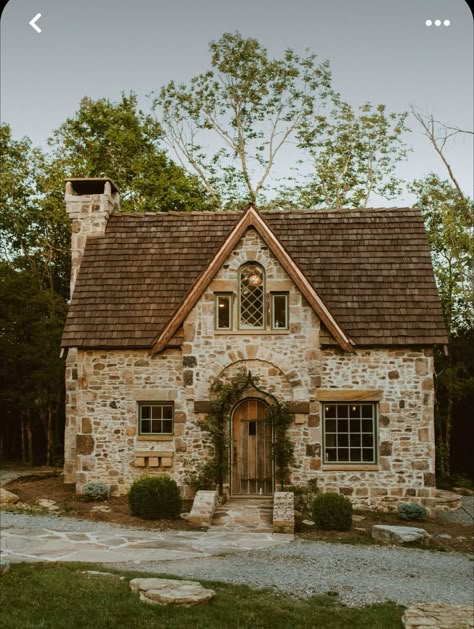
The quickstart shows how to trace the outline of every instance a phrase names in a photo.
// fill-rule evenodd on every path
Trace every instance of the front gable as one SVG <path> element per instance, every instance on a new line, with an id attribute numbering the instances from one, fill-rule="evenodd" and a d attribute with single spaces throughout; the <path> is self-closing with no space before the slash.
<path id="1" fill-rule="evenodd" d="M 259 239 L 261 245 L 263 242 L 286 275 L 286 282 L 291 281 L 299 290 L 315 313 L 342 349 L 352 352 L 354 343 L 344 332 L 338 324 L 315 290 L 285 250 L 274 234 L 252 205 L 250 206 L 228 237 L 208 267 L 199 278 L 166 327 L 157 338 L 153 346 L 153 352 L 158 352 L 164 349 L 179 329 L 188 315 L 209 285 L 224 266 L 229 266 L 229 258 L 239 254 L 243 260 L 242 264 L 253 262 L 260 263 L 257 256 Z M 255 233 L 257 238 L 253 244 L 245 247 L 239 246 L 241 238 L 250 230 Z M 235 268 L 233 281 L 238 281 Z M 279 290 L 275 284 L 274 291 Z M 256 257 L 252 260 L 254 251 Z M 234 290 L 239 287 L 233 285 Z"/>

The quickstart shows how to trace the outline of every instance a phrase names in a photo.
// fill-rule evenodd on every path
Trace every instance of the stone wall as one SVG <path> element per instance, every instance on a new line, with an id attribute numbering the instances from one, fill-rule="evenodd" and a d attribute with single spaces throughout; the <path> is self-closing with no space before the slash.
<path id="1" fill-rule="evenodd" d="M 195 410 L 195 403 L 209 400 L 209 389 L 213 378 L 230 376 L 243 367 L 259 378 L 259 387 L 284 402 L 301 403 L 290 431 L 295 447 L 295 461 L 289 481 L 297 486 L 316 480 L 321 491 L 336 491 L 350 496 L 356 505 L 393 509 L 399 500 L 418 500 L 431 507 L 434 491 L 433 363 L 430 351 L 410 349 L 358 349 L 353 355 L 335 348 L 321 348 L 319 341 L 320 323 L 315 314 L 256 232 L 252 229 L 245 234 L 185 321 L 183 327 L 184 340 L 181 349 L 168 349 L 152 357 L 148 351 L 96 351 L 70 350 L 67 363 L 66 481 L 75 480 L 79 492 L 87 481 L 100 481 L 112 484 L 115 493 L 124 493 L 134 478 L 143 474 L 169 473 L 183 487 L 190 471 L 196 470 L 208 454 L 209 444 L 198 423 L 201 416 Z M 377 465 L 329 466 L 322 462 L 321 403 L 317 394 L 323 390 L 379 391 L 378 427 L 379 457 Z M 238 294 L 238 268 L 247 261 L 258 261 L 266 270 L 266 291 L 288 291 L 290 304 L 290 327 L 288 331 L 216 331 L 214 327 L 214 293 L 223 291 Z M 175 408 L 175 437 L 141 438 L 137 435 L 137 402 L 173 400 Z"/>

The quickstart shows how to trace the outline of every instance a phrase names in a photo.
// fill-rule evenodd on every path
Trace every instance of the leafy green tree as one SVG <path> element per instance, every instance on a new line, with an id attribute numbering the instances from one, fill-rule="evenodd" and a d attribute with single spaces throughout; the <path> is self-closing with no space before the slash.
<path id="1" fill-rule="evenodd" d="M 467 346 L 471 341 L 474 318 L 472 287 L 472 263 L 474 251 L 473 228 L 474 204 L 452 183 L 432 173 L 423 179 L 412 182 L 411 191 L 417 195 L 416 205 L 422 209 L 431 251 L 434 270 L 449 338 L 448 355 L 440 351 L 435 352 L 436 389 L 437 466 L 441 478 L 449 477 L 451 468 L 451 445 L 453 426 L 462 429 L 455 417 L 455 410 L 466 396 L 472 396 L 474 392 L 474 373 L 466 354 Z"/>
<path id="2" fill-rule="evenodd" d="M 243 37 L 240 33 L 225 33 L 219 40 L 210 42 L 211 69 L 193 78 L 188 85 L 171 82 L 162 88 L 154 98 L 153 106 L 162 126 L 167 142 L 185 168 L 200 179 L 216 206 L 221 207 L 241 206 L 244 201 L 254 202 L 261 200 L 273 166 L 283 147 L 290 141 L 295 141 L 297 131 L 305 119 L 313 117 L 326 98 L 330 87 L 330 72 L 327 62 L 317 63 L 314 53 L 302 58 L 289 48 L 279 60 L 270 58 L 267 51 L 256 39 Z"/>
<path id="3" fill-rule="evenodd" d="M 63 182 L 57 181 L 61 177 L 111 177 L 120 190 L 122 211 L 183 211 L 213 209 L 197 178 L 186 174 L 183 169 L 170 160 L 160 145 L 162 134 L 160 126 L 151 116 L 138 109 L 136 94 L 129 93 L 116 102 L 105 99 L 93 100 L 87 97 L 82 99 L 78 111 L 55 131 L 49 142 L 52 149 L 52 155 L 49 170 L 50 179 L 48 189 L 63 192 Z"/>
<path id="4" fill-rule="evenodd" d="M 385 106 L 381 104 L 374 106 L 369 103 L 364 104 L 356 111 L 338 95 L 334 95 L 332 108 L 328 115 L 305 118 L 298 134 L 299 145 L 308 156 L 313 169 L 304 186 L 298 186 L 300 194 L 296 201 L 298 205 L 305 207 L 367 207 L 371 194 L 376 194 L 388 199 L 393 198 L 401 191 L 401 182 L 394 174 L 396 165 L 406 157 L 407 149 L 401 137 L 407 130 L 405 123 L 407 114 L 387 113 Z"/>
<path id="5" fill-rule="evenodd" d="M 443 180 L 437 175 L 432 173 L 423 179 L 414 181 L 410 188 L 417 198 L 415 205 L 422 210 L 431 250 L 434 270 L 441 299 L 446 324 L 449 334 L 452 335 L 474 324 L 474 315 L 472 299 L 472 263 L 474 251 L 473 233 L 474 203 L 461 193 L 447 180 Z"/>
<path id="6" fill-rule="evenodd" d="M 47 464 L 53 463 L 57 444 L 62 441 L 58 432 L 63 420 L 63 392 L 64 364 L 59 355 L 59 344 L 65 319 L 66 305 L 64 299 L 53 290 L 44 287 L 34 271 L 27 269 L 16 269 L 8 262 L 0 261 L 0 352 L 2 359 L 0 363 L 0 404 L 2 411 L 1 441 L 6 445 L 15 442 L 15 435 L 20 436 L 21 455 L 25 463 L 33 463 L 35 459 L 34 441 L 44 444 L 45 460 Z M 42 455 L 36 447 L 36 461 L 45 462 Z"/>

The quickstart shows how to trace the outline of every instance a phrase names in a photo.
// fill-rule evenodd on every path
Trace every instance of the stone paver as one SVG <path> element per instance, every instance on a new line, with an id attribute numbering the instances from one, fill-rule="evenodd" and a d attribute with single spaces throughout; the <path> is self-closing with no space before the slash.
<path id="1" fill-rule="evenodd" d="M 474 606 L 457 605 L 437 603 L 420 603 L 409 607 L 404 613 L 402 620 L 405 629 L 470 629 L 474 628 Z"/>
<path id="2" fill-rule="evenodd" d="M 371 530 L 371 534 L 373 538 L 384 543 L 401 544 L 410 543 L 418 541 L 422 542 L 430 537 L 424 529 L 415 527 L 403 526 L 379 525 L 374 525 Z"/>
<path id="3" fill-rule="evenodd" d="M 214 590 L 204 588 L 201 584 L 195 581 L 154 578 L 134 578 L 129 584 L 131 590 L 139 593 L 140 600 L 150 604 L 173 605 L 183 605 L 187 606 L 206 603 L 216 595 Z"/>
<path id="4" fill-rule="evenodd" d="M 271 497 L 261 497 L 249 498 L 231 497 L 225 504 L 217 508 L 214 514 L 211 525 L 211 531 L 222 531 L 248 533 L 266 533 L 271 534 L 273 529 L 272 525 L 273 501 Z"/>
<path id="5" fill-rule="evenodd" d="M 205 533 L 196 531 L 156 532 L 124 531 L 123 535 L 98 532 L 74 532 L 45 529 L 31 529 L 10 527 L 2 530 L 0 546 L 2 556 L 12 562 L 49 561 L 78 561 L 115 563 L 116 562 L 166 561 L 199 558 L 231 552 L 263 548 L 290 541 L 288 537 L 259 532 L 217 530 Z"/>

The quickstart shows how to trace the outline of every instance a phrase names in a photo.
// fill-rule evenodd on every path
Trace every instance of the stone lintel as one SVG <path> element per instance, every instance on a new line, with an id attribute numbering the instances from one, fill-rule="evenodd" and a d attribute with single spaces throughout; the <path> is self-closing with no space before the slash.
<path id="1" fill-rule="evenodd" d="M 316 392 L 316 396 L 319 401 L 346 401 L 350 402 L 363 401 L 379 401 L 383 399 L 383 390 L 369 390 L 347 389 L 318 389 Z"/>
<path id="2" fill-rule="evenodd" d="M 177 396 L 177 391 L 172 389 L 134 389 L 133 392 L 133 400 L 141 402 L 166 401 L 172 401 L 176 400 Z"/>

